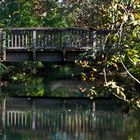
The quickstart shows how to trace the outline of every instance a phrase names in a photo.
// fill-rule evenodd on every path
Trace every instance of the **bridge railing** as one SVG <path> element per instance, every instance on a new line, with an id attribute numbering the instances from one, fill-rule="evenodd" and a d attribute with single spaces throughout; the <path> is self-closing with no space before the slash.
<path id="1" fill-rule="evenodd" d="M 3 48 L 16 49 L 34 49 L 32 48 L 39 49 L 48 49 L 46 48 L 53 49 L 69 48 L 78 49 L 90 49 L 101 46 L 103 43 L 104 38 L 104 34 L 107 34 L 103 31 L 96 31 L 91 29 L 75 28 L 11 28 L 3 31 Z"/>

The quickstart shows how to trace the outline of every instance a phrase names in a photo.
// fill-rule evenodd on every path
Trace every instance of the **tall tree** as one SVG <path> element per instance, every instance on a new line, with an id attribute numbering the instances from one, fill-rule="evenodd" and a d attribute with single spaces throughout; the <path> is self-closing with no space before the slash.
<path id="1" fill-rule="evenodd" d="M 78 26 L 82 26 L 87 27 L 94 29 L 108 30 L 107 34 L 101 36 L 104 36 L 103 45 L 99 46 L 99 51 L 94 51 L 92 55 L 87 54 L 80 60 L 78 62 L 83 68 L 85 72 L 82 76 L 84 80 L 93 81 L 93 87 L 87 92 L 92 96 L 98 96 L 100 92 L 101 86 L 102 84 L 102 90 L 112 94 L 121 100 L 126 101 L 130 105 L 133 101 L 133 105 L 140 108 L 140 94 L 139 96 L 140 88 L 140 55 L 139 57 L 140 51 L 140 0 L 112 0 L 108 5 L 104 4 L 98 4 L 100 5 L 94 4 L 92 0 L 83 0 L 83 8 L 81 5 L 78 9 L 72 10 L 77 12 L 75 12 L 76 17 L 75 21 Z M 96 82 L 99 78 L 100 75 L 100 81 L 101 85 L 98 87 Z M 91 4 L 86 4 L 87 1 Z M 101 77 L 100 74 L 104 74 Z"/>
<path id="2" fill-rule="evenodd" d="M 1 7 L 0 16 L 0 27 L 34 27 L 53 26 L 65 26 L 69 25 L 67 16 L 63 14 L 63 11 L 60 3 L 56 0 L 51 0 L 53 1 L 47 0 L 48 1 L 36 0 L 30 0 L 32 1 L 24 0 L 5 0 L 0 2 L 0 9 Z"/>

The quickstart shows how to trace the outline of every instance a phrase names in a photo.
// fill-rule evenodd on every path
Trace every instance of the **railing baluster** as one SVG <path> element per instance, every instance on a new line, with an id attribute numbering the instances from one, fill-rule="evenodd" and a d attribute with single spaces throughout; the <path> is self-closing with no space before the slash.
<path id="1" fill-rule="evenodd" d="M 23 35 L 21 32 L 21 45 L 22 47 L 26 47 L 25 44 L 24 32 L 23 30 Z"/>
<path id="2" fill-rule="evenodd" d="M 8 48 L 11 46 L 10 41 L 11 43 L 10 39 L 11 41 L 10 36 L 9 34 L 7 37 L 8 40 L 6 41 L 8 42 L 7 45 Z"/>
<path id="3" fill-rule="evenodd" d="M 49 34 L 47 30 L 46 33 L 46 39 L 47 43 L 46 41 L 47 45 L 46 47 L 50 47 L 49 44 L 50 46 L 49 41 Z"/>
<path id="4" fill-rule="evenodd" d="M 58 41 L 57 42 L 58 34 L 55 28 L 54 33 L 55 37 L 54 38 L 55 46 L 57 49 L 58 45 L 57 43 Z"/>
<path id="5" fill-rule="evenodd" d="M 75 46 L 75 42 L 76 38 L 74 29 L 71 30 L 72 34 L 72 43 L 71 43 L 74 48 Z"/>
<path id="6" fill-rule="evenodd" d="M 80 36 L 80 30 L 77 29 L 77 48 L 80 48 L 81 37 Z"/>
<path id="7" fill-rule="evenodd" d="M 43 31 L 44 37 L 44 43 L 43 48 L 47 47 L 46 46 L 46 34 L 45 30 Z"/>
<path id="8" fill-rule="evenodd" d="M 11 38 L 11 47 L 14 47 L 14 38 L 12 33 Z"/>
<path id="9" fill-rule="evenodd" d="M 32 39 L 32 31 L 28 31 L 27 29 L 26 33 L 27 32 L 26 38 L 27 48 L 31 49 Z"/>
<path id="10" fill-rule="evenodd" d="M 52 29 L 50 34 L 52 34 L 50 36 L 51 48 L 55 47 L 54 46 L 54 42 L 53 37 L 54 39 L 53 31 Z"/>
<path id="11" fill-rule="evenodd" d="M 50 31 L 48 33 L 48 46 L 51 47 L 51 43 L 50 38 L 51 38 Z"/>
<path id="12" fill-rule="evenodd" d="M 91 47 L 92 50 L 94 47 L 94 39 L 93 35 L 94 33 L 91 29 L 89 32 L 89 40 L 90 42 L 89 43 Z"/>
<path id="13" fill-rule="evenodd" d="M 28 31 L 25 31 L 24 39 L 24 43 L 25 43 L 24 45 L 27 49 L 29 46 L 28 45 L 27 32 Z M 29 38 L 29 35 L 28 36 Z"/>
<path id="14" fill-rule="evenodd" d="M 54 45 L 56 49 L 57 47 L 57 34 L 56 30 L 53 30 L 54 36 Z"/>
<path id="15" fill-rule="evenodd" d="M 60 33 L 59 29 L 56 30 L 57 36 L 55 37 L 57 37 L 56 41 L 57 40 L 56 44 L 57 42 L 57 48 L 59 48 L 61 46 L 59 45 L 60 41 L 59 43 L 60 38 L 58 37 L 60 37 Z"/>
<path id="16" fill-rule="evenodd" d="M 15 33 L 14 37 L 15 35 L 14 40 L 14 47 L 17 47 L 17 35 Z"/>
<path id="17" fill-rule="evenodd" d="M 18 47 L 22 47 L 20 37 L 21 37 L 20 32 L 21 31 L 17 31 L 19 32 L 18 37 Z"/>
<path id="18" fill-rule="evenodd" d="M 51 49 L 53 47 L 52 38 L 52 31 L 50 29 L 50 38 L 49 36 L 50 45 Z"/>
<path id="19" fill-rule="evenodd" d="M 44 49 L 47 45 L 47 41 L 46 36 L 46 30 L 44 30 Z"/>
<path id="20" fill-rule="evenodd" d="M 57 47 L 60 48 L 60 31 L 61 30 L 57 29 Z"/>
<path id="21" fill-rule="evenodd" d="M 62 42 L 63 33 L 61 29 L 60 30 L 60 48 L 62 48 L 63 47 Z"/>
<path id="22" fill-rule="evenodd" d="M 42 32 L 40 31 L 38 31 L 39 35 L 39 46 L 37 47 L 42 47 Z M 36 43 L 37 45 L 37 42 Z"/>
<path id="23" fill-rule="evenodd" d="M 51 49 L 53 45 L 52 42 L 52 31 L 50 29 L 49 41 Z"/>
<path id="24" fill-rule="evenodd" d="M 42 38 L 42 35 L 40 30 L 36 30 L 36 40 L 35 38 L 36 44 L 36 48 L 40 48 L 41 46 L 42 40 L 41 42 Z M 38 42 L 37 40 L 38 37 Z"/>
<path id="25" fill-rule="evenodd" d="M 44 48 L 44 43 L 45 45 L 44 41 L 45 39 L 44 35 L 44 31 L 42 31 L 42 46 L 40 47 Z"/>
<path id="26" fill-rule="evenodd" d="M 87 45 L 87 30 L 85 30 L 84 33 L 85 42 L 85 46 L 84 46 L 86 49 Z"/>
<path id="27" fill-rule="evenodd" d="M 37 29 L 36 32 L 36 36 L 34 41 L 34 37 L 33 38 L 33 45 L 34 47 L 34 42 L 36 39 L 36 48 L 39 48 L 40 46 L 40 33 Z M 35 32 L 33 29 L 33 36 L 34 36 L 34 32 Z"/>
<path id="28" fill-rule="evenodd" d="M 90 48 L 89 47 L 91 48 L 90 41 L 90 30 L 87 31 L 88 33 L 87 37 L 88 35 L 87 40 L 87 42 L 86 47 Z"/>

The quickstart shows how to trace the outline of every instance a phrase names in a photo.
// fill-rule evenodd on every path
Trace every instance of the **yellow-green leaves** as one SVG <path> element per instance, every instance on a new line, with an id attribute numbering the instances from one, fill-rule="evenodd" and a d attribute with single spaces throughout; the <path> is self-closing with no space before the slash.
<path id="1" fill-rule="evenodd" d="M 126 96 L 124 92 L 124 88 L 120 86 L 117 86 L 116 82 L 112 81 L 110 81 L 106 83 L 105 86 L 109 88 L 109 89 L 113 94 L 119 98 L 124 99 L 122 100 L 126 100 Z"/>
<path id="2" fill-rule="evenodd" d="M 128 57 L 135 66 L 137 63 L 140 63 L 140 52 L 137 50 L 133 49 L 129 49 L 128 51 L 127 49 L 127 55 Z"/>

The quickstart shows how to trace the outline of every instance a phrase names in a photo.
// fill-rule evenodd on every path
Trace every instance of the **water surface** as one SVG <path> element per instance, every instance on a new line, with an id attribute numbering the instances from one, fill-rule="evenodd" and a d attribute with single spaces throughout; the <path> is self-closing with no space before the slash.
<path id="1" fill-rule="evenodd" d="M 104 104 L 100 104 L 100 108 L 97 107 L 96 111 L 92 111 L 90 102 L 87 100 L 81 102 L 78 100 L 65 100 L 55 99 L 55 101 L 51 99 L 34 99 L 32 100 L 28 98 L 8 98 L 1 101 L 1 110 L 0 139 L 3 140 L 140 140 L 140 120 L 130 115 L 125 115 L 121 113 L 119 109 L 115 111 L 110 109 L 107 111 Z"/>

